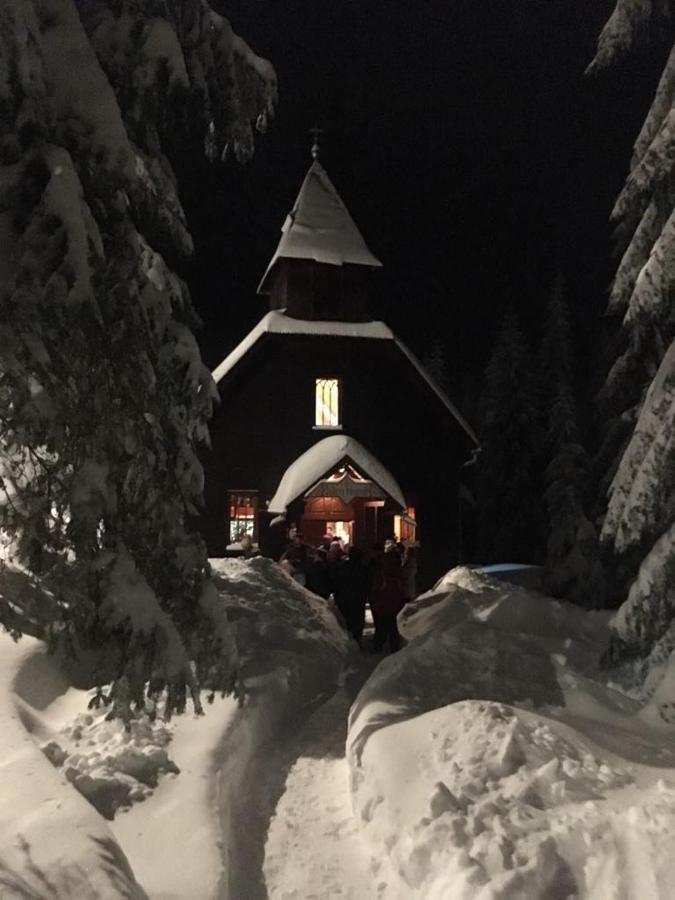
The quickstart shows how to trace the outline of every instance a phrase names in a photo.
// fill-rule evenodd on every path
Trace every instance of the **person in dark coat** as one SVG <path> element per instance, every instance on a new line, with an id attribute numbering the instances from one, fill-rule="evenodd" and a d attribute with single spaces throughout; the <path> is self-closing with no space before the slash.
<path id="1" fill-rule="evenodd" d="M 332 592 L 332 586 L 329 568 L 326 557 L 327 555 L 323 547 L 319 547 L 315 552 L 314 556 L 310 562 L 307 571 L 306 586 L 309 590 L 327 600 Z"/>
<path id="2" fill-rule="evenodd" d="M 416 547 L 411 546 L 406 546 L 404 553 L 401 571 L 403 592 L 406 603 L 415 599 L 417 595 L 417 568 L 418 568 Z"/>
<path id="3" fill-rule="evenodd" d="M 370 604 L 375 627 L 373 646 L 374 651 L 381 651 L 387 643 L 390 651 L 395 652 L 401 648 L 401 639 L 397 625 L 397 614 L 403 608 L 405 601 L 401 575 L 401 567 L 398 554 L 394 551 L 383 554 L 380 560 L 376 562 L 373 571 L 373 579 L 370 594 Z"/>
<path id="4" fill-rule="evenodd" d="M 369 590 L 370 580 L 370 573 L 364 562 L 361 550 L 356 547 L 351 547 L 347 556 L 337 563 L 335 570 L 334 593 L 336 603 L 345 621 L 348 631 L 361 647 L 365 618 L 365 608 Z"/>
<path id="5" fill-rule="evenodd" d="M 306 578 L 310 560 L 311 548 L 303 542 L 303 536 L 299 531 L 295 530 L 292 535 L 290 543 L 282 555 L 280 562 L 286 562 L 293 566 L 293 576 L 301 585 L 306 585 Z"/>

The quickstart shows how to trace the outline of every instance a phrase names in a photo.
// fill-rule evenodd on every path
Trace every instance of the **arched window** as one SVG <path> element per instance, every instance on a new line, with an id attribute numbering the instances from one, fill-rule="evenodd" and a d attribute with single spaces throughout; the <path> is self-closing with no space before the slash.
<path id="1" fill-rule="evenodd" d="M 340 383 L 338 379 L 317 378 L 315 382 L 315 428 L 339 428 L 341 424 L 340 417 Z"/>

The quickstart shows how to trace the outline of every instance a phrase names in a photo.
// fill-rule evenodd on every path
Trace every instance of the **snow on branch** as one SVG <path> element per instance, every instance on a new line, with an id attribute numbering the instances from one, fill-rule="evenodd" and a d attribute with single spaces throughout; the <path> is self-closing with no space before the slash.
<path id="1" fill-rule="evenodd" d="M 670 287 L 675 281 L 675 209 L 669 217 L 668 221 L 653 245 L 649 258 L 639 273 L 623 323 L 630 327 L 645 327 L 645 323 L 659 322 L 667 319 L 670 312 Z"/>
<path id="2" fill-rule="evenodd" d="M 668 114 L 673 107 L 675 99 L 675 44 L 670 53 L 656 92 L 654 100 L 635 144 L 631 168 L 635 167 L 642 159 L 652 143 Z"/>
<path id="3" fill-rule="evenodd" d="M 655 190 L 671 173 L 675 164 L 675 109 L 671 109 L 668 113 L 648 149 L 638 164 L 631 172 L 619 196 L 612 212 L 612 219 L 617 220 L 634 218 L 637 209 L 639 216 L 646 209 Z"/>
<path id="4" fill-rule="evenodd" d="M 673 342 L 663 360 L 657 374 L 648 391 L 633 435 L 624 453 L 610 488 L 610 499 L 602 533 L 602 540 L 612 543 L 617 552 L 621 552 L 653 532 L 672 513 L 673 493 L 675 486 L 675 436 L 672 432 L 672 424 L 675 419 L 675 342 Z"/>
<path id="5" fill-rule="evenodd" d="M 636 46 L 643 42 L 651 30 L 664 24 L 670 19 L 669 0 L 617 0 L 615 8 L 600 35 L 596 55 L 586 71 L 593 73 L 605 69 L 628 54 Z"/>

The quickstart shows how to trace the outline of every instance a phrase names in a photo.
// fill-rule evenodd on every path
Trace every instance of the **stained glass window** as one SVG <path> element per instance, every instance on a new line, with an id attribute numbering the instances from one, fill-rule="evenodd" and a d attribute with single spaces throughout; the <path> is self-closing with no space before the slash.
<path id="1" fill-rule="evenodd" d="M 327 428 L 340 426 L 340 385 L 338 379 L 316 379 L 315 386 L 315 426 Z"/>

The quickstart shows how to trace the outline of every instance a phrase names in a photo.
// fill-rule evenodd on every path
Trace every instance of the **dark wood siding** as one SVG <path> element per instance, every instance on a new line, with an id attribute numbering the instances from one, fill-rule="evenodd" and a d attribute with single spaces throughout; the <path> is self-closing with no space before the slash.
<path id="1" fill-rule="evenodd" d="M 311 445 L 334 431 L 314 429 L 314 386 L 316 377 L 338 377 L 342 385 L 343 431 L 361 442 L 391 471 L 406 495 L 415 495 L 421 553 L 422 582 L 426 585 L 457 561 L 457 513 L 459 468 L 471 450 L 469 441 L 457 422 L 392 341 L 356 338 L 288 335 L 264 335 L 220 385 L 221 401 L 211 426 L 213 449 L 205 458 L 207 511 L 202 524 L 211 555 L 220 555 L 224 552 L 227 491 L 244 487 L 259 490 L 261 510 L 273 494 L 286 468 Z"/>

